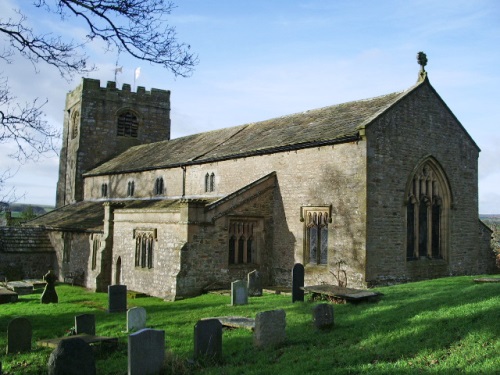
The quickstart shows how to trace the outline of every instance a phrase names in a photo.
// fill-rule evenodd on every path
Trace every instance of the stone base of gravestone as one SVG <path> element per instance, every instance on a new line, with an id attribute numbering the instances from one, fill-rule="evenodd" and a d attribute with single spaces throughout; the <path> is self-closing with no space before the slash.
<path id="1" fill-rule="evenodd" d="M 222 323 L 217 319 L 205 319 L 197 322 L 194 328 L 194 358 L 198 360 L 201 359 L 208 359 L 218 361 L 222 358 Z"/>
<path id="2" fill-rule="evenodd" d="M 253 338 L 254 346 L 263 348 L 277 346 L 283 343 L 286 339 L 286 314 L 284 310 L 273 310 L 259 313 L 256 316 L 254 333 Z"/>
<path id="3" fill-rule="evenodd" d="M 94 355 L 92 348 L 80 338 L 72 338 L 60 341 L 58 345 L 50 355 L 47 367 L 48 367 L 48 375 L 96 375 L 96 367 Z"/>
<path id="4" fill-rule="evenodd" d="M 160 373 L 163 367 L 165 359 L 165 332 L 161 330 L 146 329 L 142 329 L 130 335 L 128 339 L 128 375 L 152 375 Z"/>
<path id="5" fill-rule="evenodd" d="M 108 313 L 127 312 L 127 285 L 108 285 Z"/>
<path id="6" fill-rule="evenodd" d="M 8 354 L 31 351 L 32 331 L 32 327 L 30 321 L 26 318 L 19 317 L 14 319 L 9 322 L 7 330 L 7 346 L 6 353 Z"/>
<path id="7" fill-rule="evenodd" d="M 334 309 L 332 305 L 326 303 L 320 304 L 315 306 L 313 310 L 313 322 L 316 328 L 322 330 L 328 330 L 334 326 Z"/>

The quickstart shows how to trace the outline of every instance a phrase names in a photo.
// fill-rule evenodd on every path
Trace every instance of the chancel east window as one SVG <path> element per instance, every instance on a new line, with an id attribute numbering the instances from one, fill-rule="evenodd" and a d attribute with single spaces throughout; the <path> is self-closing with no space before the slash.
<path id="1" fill-rule="evenodd" d="M 441 259 L 446 257 L 446 252 L 448 240 L 447 236 L 449 224 L 448 225 L 449 216 L 448 212 L 450 207 L 451 195 L 447 180 L 442 170 L 437 163 L 433 159 L 429 159 L 420 166 L 413 175 L 408 183 L 406 201 L 406 218 L 407 230 L 406 253 L 407 260 L 415 260 L 424 258 L 433 259 Z"/>
<path id="2" fill-rule="evenodd" d="M 303 207 L 301 218 L 304 223 L 304 237 L 305 247 L 304 255 L 306 264 L 326 265 L 328 261 L 328 225 L 331 219 L 330 207 Z"/>
<path id="3" fill-rule="evenodd" d="M 154 254 L 154 244 L 156 236 L 156 230 L 135 230 L 134 233 L 136 241 L 135 256 L 135 267 L 146 268 L 150 269 L 153 268 Z"/>
<path id="4" fill-rule="evenodd" d="M 117 135 L 119 136 L 132 137 L 136 138 L 138 135 L 138 129 L 139 123 L 136 115 L 130 111 L 122 112 L 118 117 L 117 124 Z"/>
<path id="5" fill-rule="evenodd" d="M 229 245 L 228 264 L 233 264 L 256 263 L 255 232 L 257 225 L 257 221 L 239 220 L 231 220 L 229 227 Z"/>

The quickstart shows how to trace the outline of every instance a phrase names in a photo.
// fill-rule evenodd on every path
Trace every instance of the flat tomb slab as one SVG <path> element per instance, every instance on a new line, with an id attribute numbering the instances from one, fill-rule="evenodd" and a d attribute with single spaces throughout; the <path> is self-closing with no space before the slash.
<path id="1" fill-rule="evenodd" d="M 18 301 L 18 293 L 15 292 L 2 287 L 0 287 L 0 304 L 2 304 L 16 302 Z"/>
<path id="2" fill-rule="evenodd" d="M 324 284 L 324 285 L 307 286 L 303 288 L 305 292 L 320 294 L 338 298 L 342 298 L 351 301 L 358 301 L 374 299 L 379 297 L 382 293 L 367 290 L 341 287 L 333 285 Z"/>
<path id="3" fill-rule="evenodd" d="M 23 281 L 10 281 L 12 282 L 7 282 L 7 288 L 19 294 L 19 295 L 23 295 L 32 294 L 34 289 L 33 284 Z"/>
<path id="4" fill-rule="evenodd" d="M 500 283 L 500 277 L 498 278 L 478 278 L 474 279 L 474 282 L 479 283 Z"/>
<path id="5" fill-rule="evenodd" d="M 235 316 L 224 316 L 222 317 L 205 318 L 201 320 L 214 319 L 215 319 L 219 320 L 223 327 L 236 328 L 244 328 L 250 330 L 254 330 L 255 326 L 255 319 L 245 317 Z"/>
<path id="6" fill-rule="evenodd" d="M 80 338 L 88 344 L 101 343 L 111 343 L 115 344 L 118 342 L 118 338 L 98 336 L 83 334 L 76 334 L 78 335 L 67 336 L 59 338 L 41 340 L 37 342 L 38 345 L 47 347 L 56 348 L 61 341 L 76 338 Z"/>

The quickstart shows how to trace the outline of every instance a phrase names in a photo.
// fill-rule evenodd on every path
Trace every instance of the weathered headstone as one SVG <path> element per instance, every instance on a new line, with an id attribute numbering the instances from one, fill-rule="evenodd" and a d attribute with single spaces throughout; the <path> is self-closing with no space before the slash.
<path id="1" fill-rule="evenodd" d="M 292 273 L 292 302 L 299 301 L 304 302 L 304 289 L 300 289 L 304 287 L 304 267 L 301 263 L 296 263 L 293 268 Z"/>
<path id="2" fill-rule="evenodd" d="M 31 351 L 32 331 L 32 327 L 30 321 L 26 318 L 19 317 L 14 319 L 9 322 L 7 330 L 7 347 L 6 352 L 7 354 Z"/>
<path id="3" fill-rule="evenodd" d="M 165 332 L 162 330 L 142 329 L 128 336 L 128 375 L 141 375 L 158 374 L 163 367 L 165 355 Z"/>
<path id="4" fill-rule="evenodd" d="M 139 330 L 145 328 L 146 324 L 146 315 L 147 317 L 146 310 L 142 307 L 135 307 L 128 310 L 127 311 L 127 331 L 129 332 Z"/>
<path id="5" fill-rule="evenodd" d="M 47 366 L 49 375 L 96 375 L 96 365 L 93 351 L 89 344 L 79 338 L 66 338 L 68 339 L 61 340 L 51 354 Z"/>
<path id="6" fill-rule="evenodd" d="M 254 347 L 271 347 L 276 346 L 282 343 L 286 340 L 286 314 L 284 310 L 272 310 L 270 311 L 261 312 L 256 315 L 254 335 L 253 336 Z"/>
<path id="7" fill-rule="evenodd" d="M 194 328 L 194 359 L 206 358 L 218 361 L 222 356 L 222 323 L 217 319 L 205 319 L 197 322 Z"/>
<path id="8" fill-rule="evenodd" d="M 316 328 L 322 330 L 331 329 L 334 325 L 334 309 L 332 305 L 325 303 L 319 304 L 314 307 L 313 312 L 313 322 Z"/>
<path id="9" fill-rule="evenodd" d="M 251 296 L 262 296 L 262 289 L 260 273 L 256 270 L 255 270 L 247 274 L 247 283 L 248 295 Z"/>
<path id="10" fill-rule="evenodd" d="M 57 280 L 57 276 L 51 271 L 53 270 L 49 270 L 44 276 L 43 279 L 46 283 L 44 290 L 41 297 L 41 303 L 45 304 L 52 303 L 58 303 L 58 296 L 55 289 L 55 283 Z"/>
<path id="11" fill-rule="evenodd" d="M 82 315 L 75 316 L 75 330 L 76 334 L 82 334 L 95 335 L 95 315 L 93 314 L 80 314 Z"/>
<path id="12" fill-rule="evenodd" d="M 248 304 L 248 292 L 247 287 L 245 282 L 241 280 L 238 280 L 231 283 L 231 305 L 241 305 Z"/>
<path id="13" fill-rule="evenodd" d="M 127 309 L 127 289 L 126 285 L 108 285 L 108 313 L 125 312 Z"/>

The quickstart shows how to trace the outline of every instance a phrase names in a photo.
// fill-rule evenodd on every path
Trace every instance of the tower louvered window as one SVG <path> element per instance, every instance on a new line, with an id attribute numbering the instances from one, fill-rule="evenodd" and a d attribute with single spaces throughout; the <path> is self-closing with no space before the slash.
<path id="1" fill-rule="evenodd" d="M 139 123 L 136 115 L 129 111 L 126 111 L 118 116 L 117 131 L 117 135 L 119 136 L 132 137 L 136 138 L 138 135 L 138 131 Z"/>

